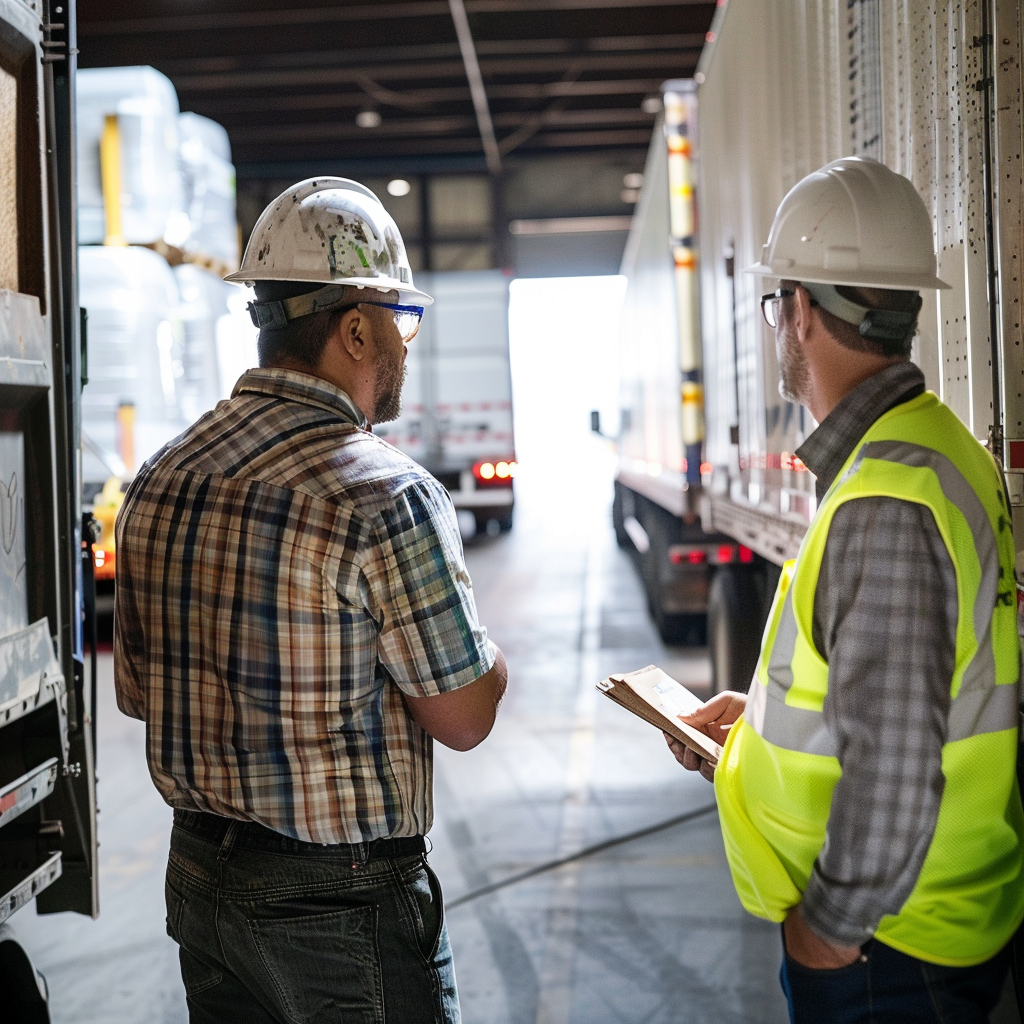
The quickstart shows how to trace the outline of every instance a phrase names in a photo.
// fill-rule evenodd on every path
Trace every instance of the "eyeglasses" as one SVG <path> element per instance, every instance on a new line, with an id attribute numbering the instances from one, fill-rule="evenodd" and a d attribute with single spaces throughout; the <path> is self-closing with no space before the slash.
<path id="1" fill-rule="evenodd" d="M 417 334 L 424 312 L 424 307 L 413 306 L 365 300 L 353 305 L 367 305 L 392 310 L 395 325 L 401 336 L 403 344 L 408 344 Z"/>
<path id="2" fill-rule="evenodd" d="M 779 302 L 784 298 L 796 295 L 794 290 L 780 288 L 773 292 L 762 295 L 760 302 L 763 318 L 770 328 L 775 329 L 778 324 L 778 310 Z"/>

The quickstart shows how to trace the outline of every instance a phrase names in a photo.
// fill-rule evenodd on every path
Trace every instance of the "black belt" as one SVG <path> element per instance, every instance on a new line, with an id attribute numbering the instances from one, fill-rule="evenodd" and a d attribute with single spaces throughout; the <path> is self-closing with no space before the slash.
<path id="1" fill-rule="evenodd" d="M 420 855 L 426 851 L 424 836 L 382 838 L 357 844 L 325 844 L 305 841 L 287 836 L 256 822 L 231 818 L 204 812 L 174 809 L 174 826 L 196 837 L 218 844 L 222 843 L 230 829 L 234 827 L 233 847 L 268 853 L 301 853 L 336 856 L 360 863 L 370 860 L 400 858 Z"/>

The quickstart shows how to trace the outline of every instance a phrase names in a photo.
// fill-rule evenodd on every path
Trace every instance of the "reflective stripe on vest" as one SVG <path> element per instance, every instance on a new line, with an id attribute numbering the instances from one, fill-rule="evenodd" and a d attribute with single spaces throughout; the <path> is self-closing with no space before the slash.
<path id="1" fill-rule="evenodd" d="M 997 686 L 991 632 L 991 594 L 998 593 L 1000 569 L 997 542 L 990 520 L 976 493 L 950 459 L 933 449 L 902 441 L 878 441 L 865 444 L 841 480 L 834 485 L 825 500 L 859 469 L 866 458 L 931 470 L 937 475 L 944 496 L 963 513 L 972 532 L 982 572 L 973 615 L 978 647 L 966 670 L 949 710 L 947 743 L 1016 726 L 1019 700 L 1015 687 Z M 825 726 L 822 711 L 786 704 L 786 695 L 793 683 L 792 663 L 796 650 L 798 631 L 792 603 L 792 592 L 787 586 L 781 616 L 771 649 L 765 686 L 752 688 L 745 719 L 767 742 L 785 749 L 836 757 L 835 741 Z"/>
<path id="2" fill-rule="evenodd" d="M 918 502 L 931 510 L 956 574 L 958 603 L 956 652 L 942 761 L 945 784 L 934 832 L 914 888 L 902 907 L 865 927 L 867 934 L 917 958 L 951 966 L 979 963 L 998 952 L 1024 918 L 1024 820 L 1015 778 L 1019 660 L 1015 618 L 1014 548 L 999 475 L 986 451 L 933 394 L 927 393 L 887 412 L 871 427 L 822 502 L 795 561 L 785 564 L 766 628 L 761 657 L 743 717 L 731 731 L 715 779 L 726 851 L 741 903 L 751 912 L 778 922 L 800 900 L 825 841 L 833 791 L 842 774 L 836 743 L 823 716 L 830 671 L 813 640 L 814 602 L 822 558 L 834 514 L 847 501 L 871 496 Z"/>

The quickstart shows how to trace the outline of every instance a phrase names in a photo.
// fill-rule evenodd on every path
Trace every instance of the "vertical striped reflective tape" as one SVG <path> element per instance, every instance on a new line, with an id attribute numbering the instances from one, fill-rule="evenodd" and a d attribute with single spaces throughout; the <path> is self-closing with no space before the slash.
<path id="1" fill-rule="evenodd" d="M 1000 575 L 998 542 L 989 517 L 978 495 L 950 458 L 933 449 L 903 441 L 888 440 L 867 443 L 859 452 L 855 467 L 867 458 L 891 462 L 914 468 L 926 468 L 934 472 L 946 500 L 959 509 L 972 533 L 981 571 L 981 576 L 973 610 L 974 631 L 978 647 L 964 672 L 960 688 L 949 709 L 947 742 L 1011 728 L 1017 724 L 1017 686 L 995 684 L 996 669 L 992 635 L 992 613 L 997 601 Z"/>
<path id="2" fill-rule="evenodd" d="M 995 658 L 992 644 L 991 617 L 998 593 L 999 571 L 998 544 L 988 516 L 978 496 L 954 463 L 941 453 L 916 444 L 900 441 L 878 441 L 865 444 L 833 494 L 857 471 L 866 458 L 934 471 L 945 499 L 959 508 L 973 534 L 982 575 L 973 611 L 974 629 L 979 645 L 963 675 L 961 686 L 949 709 L 947 742 L 1014 727 L 1017 723 L 1018 687 L 995 684 Z M 792 586 L 785 598 L 779 625 L 769 654 L 767 687 L 755 678 L 744 719 L 768 742 L 785 749 L 827 756 L 836 756 L 835 743 L 825 724 L 823 713 L 786 704 L 786 696 L 793 683 L 793 663 L 798 641 L 797 621 L 792 605 Z"/>

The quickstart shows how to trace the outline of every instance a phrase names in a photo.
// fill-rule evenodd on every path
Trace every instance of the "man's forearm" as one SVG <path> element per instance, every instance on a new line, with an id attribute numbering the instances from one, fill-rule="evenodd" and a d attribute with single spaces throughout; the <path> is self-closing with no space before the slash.
<path id="1" fill-rule="evenodd" d="M 883 916 L 897 913 L 915 886 L 935 829 L 943 793 L 942 755 L 955 659 L 957 612 L 956 574 L 929 509 L 894 499 L 866 498 L 848 502 L 835 514 L 819 578 L 815 609 L 815 638 L 829 665 L 829 687 L 823 710 L 826 726 L 834 739 L 842 774 L 834 789 L 825 842 L 803 896 L 801 915 L 817 934 L 839 945 L 860 945 L 873 934 Z"/>

